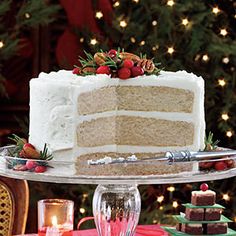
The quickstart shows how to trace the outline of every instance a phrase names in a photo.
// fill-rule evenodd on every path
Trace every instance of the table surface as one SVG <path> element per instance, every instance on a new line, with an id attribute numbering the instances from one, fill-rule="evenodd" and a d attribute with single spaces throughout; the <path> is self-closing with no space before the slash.
<path id="1" fill-rule="evenodd" d="M 137 227 L 135 236 L 168 236 L 168 233 L 167 233 L 159 227 L 161 226 L 159 225 L 141 225 L 137 226 Z M 89 229 L 91 230 L 87 230 L 73 231 L 73 236 L 98 236 L 96 229 Z M 25 234 L 24 236 L 38 236 L 38 234 Z M 20 236 L 19 234 L 18 236 Z M 20 235 L 22 236 L 24 235 Z"/>

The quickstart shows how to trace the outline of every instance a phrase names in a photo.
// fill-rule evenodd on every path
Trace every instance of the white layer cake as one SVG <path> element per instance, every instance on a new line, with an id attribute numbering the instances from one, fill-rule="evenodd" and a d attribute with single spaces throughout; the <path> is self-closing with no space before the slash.
<path id="1" fill-rule="evenodd" d="M 117 157 L 119 156 L 126 157 L 134 154 L 138 157 L 156 156 L 166 151 L 179 150 L 190 150 L 195 151 L 204 148 L 205 123 L 204 114 L 204 79 L 184 71 L 170 72 L 162 71 L 159 76 L 154 75 L 137 77 L 125 80 L 111 78 L 107 75 L 93 75 L 84 77 L 75 75 L 70 71 L 62 70 L 57 72 L 45 73 L 40 73 L 39 77 L 30 81 L 30 142 L 41 150 L 46 142 L 55 160 L 78 162 L 78 172 L 82 174 L 88 172 L 100 175 L 106 169 L 111 174 L 126 174 L 146 174 L 153 174 L 157 168 L 151 163 L 149 170 L 144 171 L 142 165 L 135 165 L 125 170 L 117 170 L 117 166 L 113 167 L 88 167 L 85 160 L 101 158 L 105 156 Z M 169 167 L 167 173 L 186 171 L 190 168 L 190 164 Z"/>

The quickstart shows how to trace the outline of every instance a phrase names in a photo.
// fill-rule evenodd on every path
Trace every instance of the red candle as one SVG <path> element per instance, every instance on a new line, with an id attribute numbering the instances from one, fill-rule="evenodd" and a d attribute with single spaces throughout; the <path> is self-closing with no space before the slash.
<path id="1" fill-rule="evenodd" d="M 41 236 L 72 236 L 73 226 L 73 207 L 74 203 L 72 201 L 60 199 L 46 199 L 38 202 L 38 235 Z"/>

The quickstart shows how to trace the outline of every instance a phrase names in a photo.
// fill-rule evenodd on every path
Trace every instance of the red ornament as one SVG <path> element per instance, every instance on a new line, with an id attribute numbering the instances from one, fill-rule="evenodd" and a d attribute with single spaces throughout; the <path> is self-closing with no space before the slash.
<path id="1" fill-rule="evenodd" d="M 200 189 L 203 191 L 207 191 L 208 189 L 208 185 L 205 183 L 204 183 L 200 185 Z"/>
<path id="2" fill-rule="evenodd" d="M 80 74 L 80 69 L 77 67 L 75 67 L 72 72 L 72 73 L 77 75 Z"/>
<path id="3" fill-rule="evenodd" d="M 112 49 L 108 52 L 108 56 L 112 58 L 113 58 L 117 55 L 117 51 L 113 49 Z"/>
<path id="4" fill-rule="evenodd" d="M 47 167 L 45 166 L 36 166 L 34 171 L 37 173 L 42 173 L 46 171 Z"/>
<path id="5" fill-rule="evenodd" d="M 134 65 L 134 62 L 133 61 L 129 59 L 125 59 L 123 63 L 123 67 L 131 69 Z"/>
<path id="6" fill-rule="evenodd" d="M 28 170 L 30 170 L 36 167 L 37 165 L 37 163 L 35 161 L 29 160 L 26 162 L 26 166 Z"/>
<path id="7" fill-rule="evenodd" d="M 227 164 L 223 161 L 218 161 L 220 162 L 216 162 L 214 166 L 217 171 L 222 171 L 227 169 Z"/>
<path id="8" fill-rule="evenodd" d="M 134 77 L 139 76 L 144 74 L 144 72 L 143 68 L 142 68 L 139 66 L 135 66 L 131 68 L 132 76 Z"/>
<path id="9" fill-rule="evenodd" d="M 124 67 L 118 70 L 118 77 L 121 79 L 126 79 L 130 78 L 131 74 L 131 70 L 127 68 Z"/>
<path id="10" fill-rule="evenodd" d="M 111 72 L 109 66 L 99 66 L 96 71 L 97 74 L 107 74 L 107 75 L 111 74 Z"/>

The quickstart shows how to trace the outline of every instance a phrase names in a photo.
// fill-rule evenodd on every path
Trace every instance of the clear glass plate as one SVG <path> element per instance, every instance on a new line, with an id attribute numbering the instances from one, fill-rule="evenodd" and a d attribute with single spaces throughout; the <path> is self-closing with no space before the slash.
<path id="1" fill-rule="evenodd" d="M 35 173 L 34 169 L 22 171 L 13 169 L 13 165 L 25 165 L 28 159 L 13 157 L 9 156 L 9 151 L 15 146 L 8 146 L 0 148 L 0 175 L 12 178 L 46 182 L 82 184 L 132 184 L 163 184 L 178 183 L 197 182 L 222 179 L 232 177 L 236 175 L 236 156 L 227 157 L 219 159 L 213 159 L 202 162 L 195 162 L 175 163 L 171 165 L 165 162 L 155 161 L 146 161 L 141 163 L 115 164 L 96 166 L 89 166 L 86 161 L 82 161 L 78 165 L 84 167 L 80 169 L 75 163 L 58 161 L 52 160 L 47 162 L 40 160 L 29 160 L 32 161 L 37 162 L 37 165 L 46 165 L 48 166 L 46 171 L 42 173 Z M 199 170 L 199 165 L 205 164 L 214 166 L 218 161 L 232 163 L 226 170 L 218 171 L 213 168 L 204 170 Z"/>

